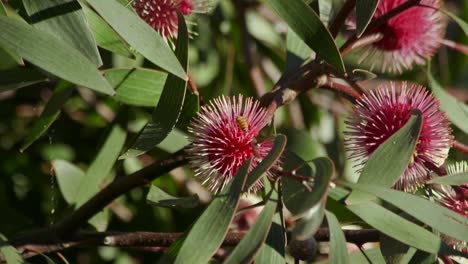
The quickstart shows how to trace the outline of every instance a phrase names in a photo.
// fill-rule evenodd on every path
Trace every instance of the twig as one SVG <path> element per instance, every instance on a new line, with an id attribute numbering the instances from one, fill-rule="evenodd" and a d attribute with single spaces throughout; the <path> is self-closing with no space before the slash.
<path id="1" fill-rule="evenodd" d="M 201 105 L 203 105 L 205 103 L 203 98 L 200 94 L 198 88 L 198 87 L 192 77 L 191 73 L 189 71 L 188 73 L 188 83 L 191 90 L 194 95 L 196 95 L 199 99 Z"/>
<path id="2" fill-rule="evenodd" d="M 32 257 L 39 253 L 48 253 L 76 247 L 84 247 L 107 246 L 136 249 L 141 248 L 165 248 L 170 246 L 184 234 L 182 233 L 139 232 L 97 232 L 81 231 L 64 239 L 56 240 L 40 236 L 28 241 L 13 241 L 12 245 L 16 247 L 24 258 Z M 360 230 L 343 230 L 345 237 L 348 242 L 360 245 L 369 242 L 375 242 L 379 241 L 379 231 L 372 229 L 364 229 Z M 246 232 L 237 232 L 228 232 L 222 244 L 222 247 L 232 247 L 237 245 L 245 236 Z M 317 241 L 329 241 L 330 235 L 328 228 L 320 228 L 314 236 Z"/>
<path id="3" fill-rule="evenodd" d="M 453 144 L 453 148 L 460 151 L 465 153 L 468 154 L 468 145 L 466 145 L 458 141 L 454 140 Z"/>
<path id="4" fill-rule="evenodd" d="M 342 84 L 334 80 L 334 78 L 328 78 L 328 80 L 326 84 L 322 86 L 322 87 L 337 91 L 337 92 L 341 93 L 347 97 L 347 98 L 353 102 L 362 98 L 361 94 L 356 91 L 353 87 Z"/>
<path id="5" fill-rule="evenodd" d="M 238 21 L 241 27 L 242 49 L 243 56 L 246 64 L 249 76 L 256 94 L 259 98 L 266 93 L 266 88 L 262 76 L 260 69 L 254 61 L 255 53 L 254 48 L 251 37 L 248 31 L 245 14 L 246 10 L 245 1 L 241 0 L 233 0 L 236 7 Z"/>

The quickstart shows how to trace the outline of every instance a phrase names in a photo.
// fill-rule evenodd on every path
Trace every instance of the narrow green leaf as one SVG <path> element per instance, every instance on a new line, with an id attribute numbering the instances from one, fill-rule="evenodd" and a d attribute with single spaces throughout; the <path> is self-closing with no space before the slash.
<path id="1" fill-rule="evenodd" d="M 461 240 L 466 240 L 468 237 L 468 218 L 465 217 L 449 209 L 425 199 L 414 195 L 374 185 L 345 183 L 344 185 L 352 188 L 361 191 L 371 194 L 387 202 L 392 204 L 416 219 L 430 226 L 434 229 L 440 232 Z"/>
<path id="2" fill-rule="evenodd" d="M 46 76 L 37 71 L 36 70 L 22 67 L 18 67 L 8 70 L 0 71 L 0 91 L 14 90 L 28 86 L 34 84 L 48 80 Z"/>
<path id="3" fill-rule="evenodd" d="M 246 235 L 234 249 L 228 258 L 225 262 L 227 264 L 246 263 L 250 263 L 259 250 L 263 244 L 268 234 L 268 232 L 272 224 L 272 220 L 278 204 L 278 194 L 276 190 L 274 190 L 272 184 L 267 180 L 265 180 L 265 190 L 271 194 L 266 197 L 266 203 L 262 211 L 256 220 L 253 226 L 251 227 Z"/>
<path id="4" fill-rule="evenodd" d="M 35 123 L 28 136 L 21 147 L 19 152 L 24 152 L 29 146 L 43 135 L 49 128 L 59 115 L 62 107 L 71 95 L 73 90 L 73 85 L 65 81 L 61 81 L 56 87 L 53 95 L 45 107 L 39 118 Z"/>
<path id="5" fill-rule="evenodd" d="M 0 1 L 0 15 L 5 16 L 7 15 L 7 13 L 4 5 L 2 1 Z"/>
<path id="6" fill-rule="evenodd" d="M 344 72 L 345 70 L 344 64 L 338 49 L 332 37 L 320 20 L 319 16 L 302 0 L 291 0 L 287 1 L 281 0 L 266 0 L 270 5 L 286 22 L 303 41 L 323 59 L 330 64 L 336 67 L 340 71 Z"/>
<path id="7" fill-rule="evenodd" d="M 334 214 L 326 210 L 325 213 L 327 220 L 330 232 L 330 250 L 329 259 L 330 263 L 349 263 L 346 241 L 345 237 L 337 218 Z"/>
<path id="8" fill-rule="evenodd" d="M 271 168 L 280 158 L 285 148 L 287 139 L 284 135 L 278 134 L 275 138 L 273 146 L 271 150 L 268 154 L 252 171 L 249 175 L 247 180 L 246 187 L 247 191 L 250 187 L 250 186 L 260 179 L 263 174 Z"/>
<path id="9" fill-rule="evenodd" d="M 23 66 L 24 62 L 22 58 L 16 53 L 4 48 L 0 48 L 0 70 L 8 70 L 16 67 L 20 65 Z"/>
<path id="10" fill-rule="evenodd" d="M 248 170 L 252 160 L 250 159 L 244 163 L 235 175 L 232 182 L 218 195 L 214 199 L 208 207 L 195 223 L 185 239 L 174 263 L 205 263 L 209 261 L 211 257 L 216 251 L 222 243 L 233 217 L 239 202 L 239 199 L 246 182 Z"/>
<path id="11" fill-rule="evenodd" d="M 441 250 L 442 243 L 439 237 L 425 229 L 374 203 L 370 202 L 359 203 L 361 204 L 349 205 L 347 207 L 362 219 L 368 224 L 383 233 L 401 242 L 430 253 L 437 253 Z"/>
<path id="12" fill-rule="evenodd" d="M 183 106 L 186 90 L 186 81 L 174 75 L 169 74 L 159 101 L 152 115 L 152 120 L 143 128 L 131 149 L 128 150 L 121 158 L 137 156 L 147 151 L 152 149 L 164 139 L 169 134 L 176 124 Z M 182 15 L 178 12 L 179 22 L 179 30 L 176 48 L 176 54 L 185 71 L 188 66 L 188 34 L 184 19 Z"/>
<path id="13" fill-rule="evenodd" d="M 133 55 L 130 51 L 128 46 L 118 34 L 98 15 L 90 8 L 83 4 L 83 10 L 86 16 L 97 43 L 100 47 L 107 50 L 126 57 L 132 57 Z"/>
<path id="14" fill-rule="evenodd" d="M 468 35 L 468 23 L 454 14 L 444 9 L 439 9 L 437 10 L 445 14 L 451 18 L 458 24 L 465 34 L 467 37 Z"/>
<path id="15" fill-rule="evenodd" d="M 80 52 L 98 67 L 102 65 L 102 62 L 96 44 L 96 42 L 90 29 L 82 9 L 78 1 L 74 0 L 43 0 L 39 1 L 35 0 L 22 0 L 24 6 L 34 27 L 54 35 L 62 40 L 66 43 Z"/>
<path id="16" fill-rule="evenodd" d="M 271 226 L 267 237 L 255 260 L 255 264 L 282 264 L 287 263 L 285 257 L 285 249 L 286 245 L 285 238 L 285 232 L 283 227 L 282 214 L 281 212 L 276 212 L 273 217 L 273 221 Z"/>
<path id="17" fill-rule="evenodd" d="M 151 107 L 156 105 L 159 101 L 167 76 L 167 74 L 162 72 L 149 69 L 139 68 L 135 68 L 131 69 L 113 69 L 105 71 L 104 75 L 113 88 L 116 90 L 116 95 L 114 98 L 119 101 L 126 104 L 138 106 L 146 106 Z"/>
<path id="18" fill-rule="evenodd" d="M 195 194 L 195 195 L 187 197 L 179 197 L 173 196 L 167 193 L 155 185 L 151 185 L 149 192 L 146 199 L 148 203 L 158 206 L 173 208 L 194 208 L 200 205 L 199 196 Z"/>
<path id="19" fill-rule="evenodd" d="M 22 264 L 26 263 L 23 259 L 20 254 L 16 249 L 16 248 L 12 246 L 7 243 L 7 239 L 4 235 L 0 233 L 0 252 L 3 256 L 7 264 Z"/>
<path id="20" fill-rule="evenodd" d="M 456 126 L 464 132 L 468 134 L 468 106 L 459 101 L 455 98 L 447 93 L 442 87 L 435 79 L 432 75 L 430 69 L 430 64 L 428 67 L 427 76 L 430 86 L 434 96 L 440 101 L 440 108 L 445 111 L 448 119 Z"/>
<path id="21" fill-rule="evenodd" d="M 13 18 L 0 16 L 0 28 L 2 28 L 2 34 L 0 34 L 0 46 L 4 47 L 17 53 L 22 57 L 39 67 L 59 77 L 76 84 L 81 85 L 106 94 L 113 94 L 113 90 L 100 73 L 94 64 L 92 63 L 78 51 L 50 34 L 42 31 Z"/>
<path id="22" fill-rule="evenodd" d="M 464 172 L 464 173 L 455 174 L 441 177 L 434 178 L 427 183 L 434 184 L 451 185 L 455 185 L 459 186 L 464 184 L 468 184 L 468 172 Z"/>
<path id="23" fill-rule="evenodd" d="M 77 207 L 81 205 L 93 195 L 99 191 L 99 186 L 109 174 L 124 144 L 126 136 L 125 130 L 121 128 L 119 124 L 115 124 L 112 128 L 107 138 L 96 157 L 88 169 L 85 177 L 81 183 L 76 187 L 77 191 L 75 199 Z"/>
<path id="24" fill-rule="evenodd" d="M 291 171 L 296 169 L 296 175 L 307 178 L 313 179 L 313 186 L 311 186 L 312 192 L 301 183 L 294 179 L 287 177 L 282 177 L 283 189 L 283 197 L 285 206 L 290 210 L 293 215 L 298 216 L 307 212 L 319 202 L 327 193 L 329 183 L 334 172 L 334 166 L 332 161 L 327 158 L 318 158 L 311 161 L 312 168 L 304 161 L 291 152 L 286 152 L 284 156 L 284 165 L 285 171 Z"/>
<path id="25" fill-rule="evenodd" d="M 292 231 L 292 238 L 299 240 L 306 240 L 315 234 L 322 223 L 324 216 L 327 197 L 323 196 L 321 200 L 317 202 L 314 206 L 307 210 L 297 222 Z"/>
<path id="26" fill-rule="evenodd" d="M 296 71 L 303 62 L 310 58 L 315 54 L 309 46 L 289 27 L 287 35 L 286 40 L 287 53 L 286 60 L 285 72 L 291 72 Z"/>
<path id="27" fill-rule="evenodd" d="M 200 107 L 199 97 L 196 95 L 192 93 L 186 95 L 186 97 L 184 101 L 184 105 L 182 109 L 181 113 L 176 125 L 177 128 L 185 132 L 188 132 L 187 128 L 189 125 L 192 119 L 196 116 L 199 111 Z"/>
<path id="28" fill-rule="evenodd" d="M 370 264 L 386 264 L 379 247 L 376 247 L 361 251 L 359 250 L 354 252 L 349 255 L 349 262 L 353 264 L 359 264 L 363 263 Z M 314 262 L 314 264 L 326 264 L 331 263 L 328 259 L 317 262 Z M 365 255 L 363 253 L 364 251 Z"/>
<path id="29" fill-rule="evenodd" d="M 325 25 L 328 25 L 333 21 L 345 2 L 345 0 L 318 0 L 319 8 L 319 12 L 321 20 Z"/>
<path id="30" fill-rule="evenodd" d="M 356 23 L 357 37 L 361 37 L 364 32 L 372 19 L 379 3 L 379 0 L 357 0 L 356 5 Z"/>
<path id="31" fill-rule="evenodd" d="M 75 203 L 78 190 L 77 185 L 78 187 L 85 177 L 85 172 L 79 168 L 65 160 L 52 160 L 52 167 L 53 167 L 60 191 L 66 202 L 71 205 Z"/>
<path id="32" fill-rule="evenodd" d="M 358 181 L 360 183 L 372 184 L 389 187 L 393 185 L 403 173 L 408 166 L 414 153 L 414 152 L 422 125 L 422 115 L 420 111 L 415 108 L 411 117 L 404 126 L 390 137 L 373 152 L 363 169 Z M 346 201 L 348 203 L 354 203 L 369 199 L 369 196 L 358 192 L 353 191 Z"/>
<path id="33" fill-rule="evenodd" d="M 161 36 L 150 26 L 143 20 L 130 10 L 121 4 L 114 0 L 88 0 L 88 2 L 114 29 L 118 34 L 147 59 L 156 65 L 184 80 L 187 79 L 185 62 L 179 61 L 172 51 Z M 186 42 L 186 38 L 185 34 L 178 34 L 177 46 L 180 42 Z M 185 26 L 179 22 L 179 31 Z"/>

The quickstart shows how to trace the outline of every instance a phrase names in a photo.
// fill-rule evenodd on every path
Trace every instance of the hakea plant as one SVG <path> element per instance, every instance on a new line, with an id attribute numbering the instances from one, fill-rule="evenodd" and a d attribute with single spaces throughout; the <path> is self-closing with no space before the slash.
<path id="1" fill-rule="evenodd" d="M 467 183 L 460 186 L 449 187 L 451 186 L 435 185 L 433 187 L 433 193 L 437 199 L 438 202 L 445 207 L 467 218 L 468 218 L 468 185 Z M 468 251 L 468 238 L 464 241 L 456 239 L 446 235 L 442 235 L 442 239 L 449 245 L 460 251 Z M 447 167 L 447 176 L 459 174 L 466 173 L 468 172 L 468 164 L 465 160 L 461 162 L 457 162 L 448 166 Z"/>
<path id="2" fill-rule="evenodd" d="M 361 52 L 361 58 L 359 62 L 368 61 L 372 61 L 371 68 L 372 70 L 378 62 L 381 65 L 380 70 L 384 72 L 401 73 L 404 69 L 412 69 L 415 64 L 422 65 L 430 58 L 434 55 L 437 50 L 442 44 L 446 25 L 443 14 L 437 10 L 442 6 L 442 0 L 421 0 L 419 4 L 404 11 L 394 16 L 384 23 L 372 30 L 369 34 L 375 35 L 378 40 L 366 47 Z M 381 0 L 376 9 L 373 19 L 374 20 L 405 3 L 408 0 Z M 353 16 L 347 21 L 351 29 L 356 28 L 356 18 Z"/>
<path id="3" fill-rule="evenodd" d="M 196 177 L 210 190 L 216 192 L 220 191 L 232 178 L 244 162 L 253 157 L 250 171 L 258 165 L 259 161 L 265 157 L 273 147 L 272 140 L 257 141 L 260 132 L 270 121 L 266 109 L 261 107 L 259 102 L 255 101 L 251 98 L 243 99 L 242 94 L 237 97 L 220 97 L 212 100 L 207 105 L 203 106 L 197 116 L 191 123 L 189 127 L 191 145 L 187 149 L 191 166 L 194 168 Z M 251 186 L 250 191 L 256 192 L 262 187 L 263 183 L 259 180 Z"/>
<path id="4" fill-rule="evenodd" d="M 214 7 L 214 0 L 133 0 L 132 5 L 138 15 L 162 36 L 166 38 L 175 38 L 178 30 L 178 24 L 177 11 L 181 12 L 185 17 L 194 13 L 207 13 Z"/>
<path id="5" fill-rule="evenodd" d="M 413 190 L 430 178 L 429 173 L 434 166 L 441 166 L 447 157 L 452 143 L 451 129 L 444 112 L 439 109 L 439 102 L 422 86 L 405 83 L 393 83 L 381 85 L 374 90 L 364 95 L 362 99 L 358 100 L 355 106 L 354 111 L 347 121 L 348 128 L 346 142 L 346 147 L 351 153 L 351 159 L 359 161 L 361 166 L 366 163 L 372 153 L 386 140 L 406 124 L 409 119 L 414 108 L 421 111 L 423 119 L 420 133 L 411 162 L 395 184 L 394 188 L 407 191 Z"/>

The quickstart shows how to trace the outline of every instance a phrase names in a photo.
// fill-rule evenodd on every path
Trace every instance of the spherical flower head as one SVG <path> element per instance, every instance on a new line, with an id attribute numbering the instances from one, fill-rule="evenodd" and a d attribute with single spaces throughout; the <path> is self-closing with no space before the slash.
<path id="1" fill-rule="evenodd" d="M 378 60 L 381 64 L 381 72 L 401 73 L 405 69 L 412 69 L 415 64 L 423 65 L 427 59 L 433 56 L 440 46 L 445 33 L 445 23 L 442 13 L 437 10 L 441 7 L 443 1 L 437 0 L 421 0 L 420 5 L 412 7 L 396 15 L 370 33 L 375 34 L 381 34 L 381 39 L 364 49 L 361 59 L 359 63 L 367 59 L 374 61 L 371 66 L 372 70 Z M 406 0 L 381 0 L 378 5 L 374 14 L 373 20 L 385 14 L 408 1 Z M 355 17 L 347 21 L 351 28 L 356 28 Z"/>
<path id="2" fill-rule="evenodd" d="M 406 124 L 410 117 L 413 109 L 417 109 L 421 112 L 423 117 L 421 130 L 411 162 L 394 186 L 394 188 L 407 191 L 413 190 L 428 179 L 430 170 L 427 165 L 441 166 L 447 157 L 452 141 L 451 130 L 444 112 L 439 109 L 439 103 L 424 87 L 417 85 L 411 85 L 403 82 L 380 85 L 377 89 L 366 94 L 356 103 L 354 111 L 346 122 L 348 127 L 346 142 L 346 147 L 351 153 L 351 158 L 360 161 L 360 165 L 365 164 L 373 152 L 386 140 Z"/>
<path id="3" fill-rule="evenodd" d="M 216 1 L 212 0 L 132 0 L 132 5 L 138 15 L 165 38 L 169 37 L 173 38 L 177 35 L 178 27 L 178 22 L 177 11 L 181 12 L 185 17 L 194 13 L 207 13 L 213 8 Z"/>
<path id="4" fill-rule="evenodd" d="M 189 160 L 191 165 L 195 171 L 195 176 L 206 186 L 212 191 L 217 192 L 223 188 L 236 173 L 243 163 L 249 159 L 253 158 L 250 171 L 258 165 L 259 161 L 267 155 L 273 146 L 273 142 L 269 139 L 258 143 L 256 139 L 260 131 L 269 121 L 266 109 L 261 107 L 258 101 L 248 98 L 244 101 L 241 95 L 237 97 L 220 97 L 213 100 L 202 108 L 196 117 L 191 123 L 189 127 L 190 134 L 189 139 L 192 143 L 188 148 Z M 256 191 L 261 188 L 263 183 L 258 180 L 249 190 Z"/>

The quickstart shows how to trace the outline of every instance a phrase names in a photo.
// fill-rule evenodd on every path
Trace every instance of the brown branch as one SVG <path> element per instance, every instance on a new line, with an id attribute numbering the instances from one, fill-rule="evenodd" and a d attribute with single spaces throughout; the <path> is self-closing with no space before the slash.
<path id="1" fill-rule="evenodd" d="M 83 247 L 109 246 L 135 249 L 140 248 L 165 248 L 169 247 L 184 234 L 182 233 L 139 232 L 98 232 L 80 231 L 73 235 L 63 239 L 52 239 L 42 236 L 38 236 L 29 241 L 15 241 L 11 244 L 16 247 L 24 258 L 32 257 L 39 253 L 48 253 L 62 250 L 70 248 Z M 361 245 L 365 243 L 379 241 L 379 231 L 372 229 L 363 229 L 361 230 L 343 230 L 346 240 L 357 245 Z M 222 244 L 222 247 L 234 247 L 242 240 L 247 232 L 228 232 Z M 314 236 L 317 241 L 330 241 L 330 234 L 328 228 L 320 228 Z"/>
<path id="2" fill-rule="evenodd" d="M 454 140 L 453 144 L 453 148 L 460 151 L 465 153 L 468 154 L 468 145 L 466 145 L 458 141 Z"/>
<path id="3" fill-rule="evenodd" d="M 248 73 L 250 79 L 256 94 L 258 98 L 265 94 L 267 90 L 266 89 L 265 84 L 262 77 L 262 73 L 258 65 L 254 62 L 255 52 L 255 48 L 253 44 L 252 39 L 248 31 L 245 14 L 247 8 L 245 0 L 233 0 L 237 13 L 237 19 L 241 27 L 242 51 L 243 56 L 247 67 Z"/>

